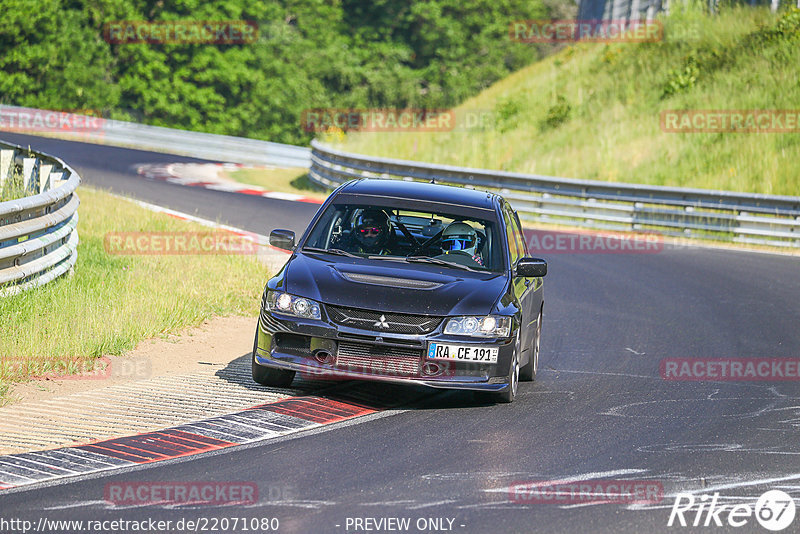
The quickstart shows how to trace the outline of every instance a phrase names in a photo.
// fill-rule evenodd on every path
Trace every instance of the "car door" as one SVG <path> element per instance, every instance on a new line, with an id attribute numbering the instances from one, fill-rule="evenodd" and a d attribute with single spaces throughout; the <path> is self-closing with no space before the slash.
<path id="1" fill-rule="evenodd" d="M 529 297 L 532 285 L 528 279 L 514 274 L 517 261 L 525 254 L 524 242 L 517 228 L 518 224 L 515 213 L 506 202 L 503 209 L 506 228 L 506 237 L 508 244 L 512 269 L 512 282 L 516 300 L 519 305 L 521 313 L 521 321 L 520 344 L 524 353 L 531 345 L 534 330 L 531 329 L 529 324 L 532 320 L 530 310 L 531 306 Z"/>
<path id="2" fill-rule="evenodd" d="M 536 321 L 543 302 L 543 291 L 542 293 L 543 280 L 540 276 L 535 278 L 525 278 L 525 284 L 527 287 L 524 297 L 524 303 L 526 315 L 526 329 L 529 335 L 529 343 L 525 348 L 532 348 L 536 329 Z M 518 239 L 518 247 L 523 257 L 530 257 L 523 231 L 519 219 L 518 214 L 514 211 L 514 222 L 515 232 Z"/>

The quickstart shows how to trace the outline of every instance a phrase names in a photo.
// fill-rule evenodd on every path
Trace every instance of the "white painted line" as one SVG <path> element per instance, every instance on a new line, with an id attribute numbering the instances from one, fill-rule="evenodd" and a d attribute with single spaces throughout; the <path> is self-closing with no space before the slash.
<path id="1" fill-rule="evenodd" d="M 680 493 L 698 494 L 699 493 L 710 493 L 725 490 L 735 489 L 756 486 L 773 486 L 777 483 L 792 480 L 800 480 L 800 473 L 793 474 L 779 477 L 765 478 L 747 481 L 742 481 L 715 485 L 704 487 L 693 490 L 683 490 L 665 495 L 665 498 L 670 497 L 675 497 Z"/>
<path id="2" fill-rule="evenodd" d="M 293 201 L 298 201 L 306 197 L 297 194 L 266 191 L 261 195 L 268 198 L 273 198 L 277 199 Z"/>

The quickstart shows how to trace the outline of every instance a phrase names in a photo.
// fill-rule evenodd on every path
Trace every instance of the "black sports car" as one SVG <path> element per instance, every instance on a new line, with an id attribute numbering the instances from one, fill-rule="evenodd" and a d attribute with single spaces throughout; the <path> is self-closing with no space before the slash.
<path id="1" fill-rule="evenodd" d="M 270 235 L 270 245 L 294 252 L 281 271 L 266 284 L 253 350 L 253 379 L 262 385 L 288 386 L 298 371 L 309 377 L 337 377 L 380 380 L 487 392 L 502 402 L 512 402 L 520 380 L 533 380 L 537 372 L 543 305 L 542 278 L 547 273 L 546 261 L 529 257 L 517 214 L 500 195 L 464 188 L 413 182 L 365 179 L 346 183 L 333 192 L 319 210 L 296 246 L 294 232 L 275 229 Z"/>

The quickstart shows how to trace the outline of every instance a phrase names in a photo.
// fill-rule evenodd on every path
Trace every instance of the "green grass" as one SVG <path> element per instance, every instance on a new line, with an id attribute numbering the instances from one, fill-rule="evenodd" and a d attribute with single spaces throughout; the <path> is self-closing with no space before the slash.
<path id="1" fill-rule="evenodd" d="M 6 177 L 0 189 L 0 202 L 19 199 L 25 197 L 26 195 L 22 178 L 22 174 L 18 170 L 16 166 L 12 164 L 10 175 Z"/>
<path id="2" fill-rule="evenodd" d="M 447 132 L 378 133 L 351 132 L 339 139 L 327 137 L 342 149 L 360 153 L 447 164 L 576 178 L 790 195 L 800 195 L 800 134 L 762 133 L 664 133 L 660 127 L 660 111 L 682 109 L 800 109 L 800 10 L 773 16 L 766 8 L 727 8 L 717 16 L 709 16 L 693 6 L 682 10 L 678 3 L 671 16 L 663 20 L 666 38 L 656 43 L 575 44 L 500 81 L 456 109 L 459 118 L 470 112 L 483 113 L 484 125 Z"/>
<path id="3" fill-rule="evenodd" d="M 258 186 L 270 191 L 298 194 L 323 200 L 327 197 L 328 193 L 312 182 L 308 176 L 308 168 L 276 168 L 272 169 L 252 168 L 245 168 L 226 173 L 229 178 L 240 183 Z"/>
<path id="4" fill-rule="evenodd" d="M 269 273 L 253 256 L 235 255 L 112 255 L 105 250 L 104 237 L 107 232 L 210 232 L 207 228 L 143 209 L 134 203 L 82 186 L 78 191 L 81 200 L 79 230 L 80 240 L 78 262 L 72 274 L 39 288 L 0 300 L 0 405 L 7 400 L 9 386 L 12 382 L 51 372 L 91 369 L 96 358 L 103 355 L 119 355 L 134 348 L 139 341 L 197 324 L 214 315 L 257 315 L 262 290 Z"/>

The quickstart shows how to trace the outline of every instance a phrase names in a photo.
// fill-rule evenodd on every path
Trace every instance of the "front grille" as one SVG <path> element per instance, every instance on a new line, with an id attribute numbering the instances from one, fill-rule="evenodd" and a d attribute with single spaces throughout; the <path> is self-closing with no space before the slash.
<path id="1" fill-rule="evenodd" d="M 344 332 L 337 332 L 337 338 L 361 342 L 367 342 L 371 343 L 380 342 L 387 344 L 401 345 L 413 348 L 425 346 L 425 341 L 423 340 L 388 337 L 384 335 L 375 336 L 373 335 L 355 334 Z"/>
<path id="2" fill-rule="evenodd" d="M 330 320 L 339 325 L 386 333 L 413 334 L 427 334 L 435 330 L 441 323 L 444 318 L 420 315 L 388 313 L 334 306 L 326 306 Z"/>
<path id="3" fill-rule="evenodd" d="M 342 370 L 355 372 L 389 376 L 419 376 L 422 351 L 420 350 L 345 342 L 339 342 L 336 363 L 336 367 Z"/>

